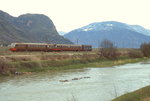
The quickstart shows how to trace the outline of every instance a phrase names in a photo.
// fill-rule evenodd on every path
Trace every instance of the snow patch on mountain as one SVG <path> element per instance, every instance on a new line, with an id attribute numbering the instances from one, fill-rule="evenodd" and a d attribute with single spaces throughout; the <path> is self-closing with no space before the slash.
<path id="1" fill-rule="evenodd" d="M 113 21 L 107 21 L 105 22 L 98 22 L 92 23 L 88 25 L 78 29 L 77 28 L 78 32 L 84 31 L 83 32 L 99 31 L 102 30 L 106 30 L 121 29 L 127 29 L 138 32 L 139 33 L 146 35 L 149 35 L 150 37 L 150 30 L 146 29 L 145 28 L 138 25 L 131 25 L 119 22 Z"/>
<path id="2" fill-rule="evenodd" d="M 94 29 L 92 28 L 85 28 L 87 29 L 83 29 L 83 31 L 89 31 Z"/>
<path id="3" fill-rule="evenodd" d="M 108 26 L 113 26 L 113 24 L 108 24 L 110 23 L 106 24 Z"/>

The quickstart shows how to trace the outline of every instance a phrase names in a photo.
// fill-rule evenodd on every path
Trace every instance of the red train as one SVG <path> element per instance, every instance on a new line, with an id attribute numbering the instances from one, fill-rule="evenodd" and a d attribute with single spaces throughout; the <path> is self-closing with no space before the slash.
<path id="1" fill-rule="evenodd" d="M 90 45 L 78 45 L 64 44 L 53 44 L 39 43 L 13 43 L 9 46 L 11 46 L 10 51 L 16 52 L 19 51 L 90 51 L 92 50 L 92 46 Z"/>

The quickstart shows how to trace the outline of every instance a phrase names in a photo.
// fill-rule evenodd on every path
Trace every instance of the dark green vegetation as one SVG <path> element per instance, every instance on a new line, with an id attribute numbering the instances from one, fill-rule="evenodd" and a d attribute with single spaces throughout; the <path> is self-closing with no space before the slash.
<path id="1" fill-rule="evenodd" d="M 18 17 L 14 17 L 2 11 L 0 11 L 0 44 L 5 45 L 7 45 L 13 42 L 38 42 L 55 43 L 61 43 L 73 44 L 69 40 L 64 38 L 65 37 L 60 36 L 56 30 L 56 29 L 52 21 L 46 16 L 42 14 L 25 14 Z"/>
<path id="2" fill-rule="evenodd" d="M 111 101 L 150 101 L 150 86 L 146 86 L 148 87 L 145 87 L 130 93 L 128 93 L 117 98 Z"/>

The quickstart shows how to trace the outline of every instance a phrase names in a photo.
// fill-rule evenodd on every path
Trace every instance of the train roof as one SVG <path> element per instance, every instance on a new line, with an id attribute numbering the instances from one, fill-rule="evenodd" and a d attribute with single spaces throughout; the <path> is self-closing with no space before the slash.
<path id="1" fill-rule="evenodd" d="M 60 45 L 67 46 L 83 46 L 81 45 L 69 44 L 55 44 L 43 43 L 11 43 L 11 45 L 16 45 L 17 44 L 24 45 L 28 45 L 26 44 L 31 45 L 59 45 L 62 46 Z M 85 46 L 92 46 L 90 45 L 82 45 Z"/>
<path id="2" fill-rule="evenodd" d="M 48 45 L 48 43 L 11 43 L 14 44 L 19 44 L 23 45 L 23 44 L 36 45 Z"/>
<path id="3" fill-rule="evenodd" d="M 58 45 L 62 46 L 60 45 L 67 46 L 81 46 L 83 45 L 79 45 L 69 44 L 56 44 Z"/>

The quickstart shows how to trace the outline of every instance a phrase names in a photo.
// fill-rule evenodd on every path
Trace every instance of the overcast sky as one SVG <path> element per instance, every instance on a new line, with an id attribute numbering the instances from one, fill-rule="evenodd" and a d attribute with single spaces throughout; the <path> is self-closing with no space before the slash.
<path id="1" fill-rule="evenodd" d="M 123 22 L 129 24 L 137 24 L 149 29 L 150 29 L 150 0 L 0 0 L 0 9 L 14 16 L 18 16 L 22 14 L 29 13 L 37 13 L 44 14 L 50 17 L 51 21 L 52 20 L 56 27 L 58 31 L 63 31 L 67 32 L 72 30 L 94 22 L 109 21 L 118 21 Z"/>

